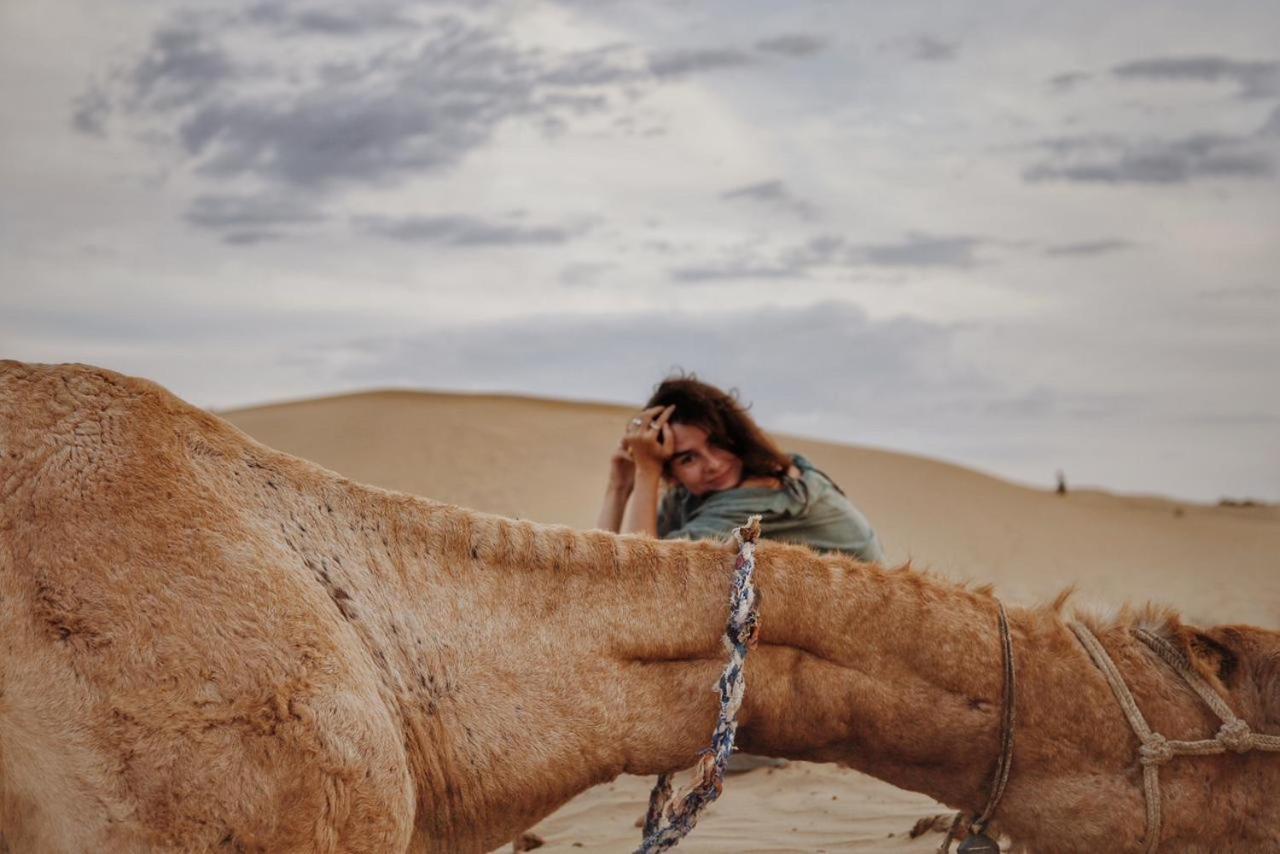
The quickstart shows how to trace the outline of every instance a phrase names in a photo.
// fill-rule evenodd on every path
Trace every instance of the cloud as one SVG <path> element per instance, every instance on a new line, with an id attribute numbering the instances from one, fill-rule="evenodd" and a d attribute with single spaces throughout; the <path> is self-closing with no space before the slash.
<path id="1" fill-rule="evenodd" d="M 1280 286 L 1269 284 L 1253 284 L 1200 290 L 1196 294 L 1197 298 L 1216 302 L 1222 300 L 1263 301 L 1280 301 Z"/>
<path id="2" fill-rule="evenodd" d="M 1280 106 L 1277 106 L 1272 112 L 1266 122 L 1259 131 L 1259 136 L 1280 136 Z"/>
<path id="3" fill-rule="evenodd" d="M 494 33 L 450 21 L 412 51 L 379 54 L 360 65 L 328 68 L 329 80 L 289 92 L 256 95 L 241 91 L 223 91 L 218 98 L 198 99 L 181 121 L 178 140 L 203 174 L 225 178 L 247 175 L 294 187 L 326 188 L 341 182 L 384 182 L 404 173 L 434 170 L 455 163 L 468 152 L 486 142 L 500 123 L 515 116 L 554 116 L 564 106 L 536 100 L 540 67 L 533 54 L 504 45 Z M 577 101 L 569 109 L 581 113 L 586 102 Z"/>
<path id="4" fill-rule="evenodd" d="M 72 125 L 79 132 L 93 136 L 105 136 L 106 121 L 111 111 L 111 103 L 102 89 L 94 86 L 75 98 L 73 102 Z"/>
<path id="5" fill-rule="evenodd" d="M 724 192 L 721 197 L 727 199 L 742 198 L 768 202 L 775 202 L 788 200 L 789 196 L 782 181 L 778 180 L 772 180 L 744 186 Z"/>
<path id="6" fill-rule="evenodd" d="M 635 85 L 641 82 L 648 76 L 644 62 L 637 58 L 633 49 L 618 43 L 578 51 L 558 57 L 555 63 L 542 71 L 540 79 L 544 85 L 562 87 L 571 90 L 583 87 L 599 87 L 624 84 Z"/>
<path id="7" fill-rule="evenodd" d="M 1037 419 L 1051 415 L 1060 408 L 1058 397 L 1053 390 L 1043 386 L 1039 386 L 1024 393 L 979 401 L 975 409 L 1002 420 L 1030 418 Z"/>
<path id="8" fill-rule="evenodd" d="M 224 195 L 209 194 L 195 197 L 184 218 L 193 224 L 203 227 L 217 229 L 241 228 L 248 226 L 275 226 L 316 222 L 324 219 L 323 215 L 310 205 L 299 200 L 276 196 L 252 195 Z"/>
<path id="9" fill-rule="evenodd" d="M 289 186 L 322 188 L 353 181 L 380 184 L 404 173 L 433 170 L 457 162 L 465 153 L 485 142 L 503 115 L 516 108 L 510 93 L 494 92 L 472 98 L 460 97 L 454 107 L 457 116 L 451 124 L 444 116 L 450 106 L 426 91 L 419 96 L 390 93 L 363 93 L 354 89 L 307 95 L 288 100 L 265 99 L 235 103 L 216 102 L 202 106 L 181 125 L 178 136 L 186 153 L 196 162 L 198 171 L 211 177 L 228 178 L 250 175 Z"/>
<path id="10" fill-rule="evenodd" d="M 802 57 L 814 54 L 824 49 L 827 43 L 825 39 L 805 34 L 785 34 L 757 41 L 754 46 L 757 50 L 789 57 Z"/>
<path id="11" fill-rule="evenodd" d="M 1065 256 L 1074 257 L 1103 255 L 1131 249 L 1137 245 L 1130 241 L 1121 239 L 1098 239 L 1100 240 L 1087 241 L 1049 246 L 1044 249 L 1044 254 L 1050 256 Z"/>
<path id="12" fill-rule="evenodd" d="M 311 202 L 301 199 L 269 194 L 204 194 L 193 199 L 184 216 L 187 222 L 198 227 L 221 232 L 224 242 L 235 245 L 248 245 L 282 239 L 291 233 L 280 228 L 318 223 L 327 219 Z"/>
<path id="13" fill-rule="evenodd" d="M 854 248 L 854 256 L 869 265 L 891 267 L 939 268 L 967 269 L 982 263 L 976 256 L 977 249 L 991 241 L 969 236 L 937 236 L 913 233 L 900 242 L 889 244 L 867 245 Z"/>
<path id="14" fill-rule="evenodd" d="M 945 41 L 926 35 L 917 37 L 907 42 L 906 47 L 910 57 L 917 60 L 929 62 L 938 62 L 954 60 L 958 53 L 959 43 Z"/>
<path id="15" fill-rule="evenodd" d="M 1091 79 L 1093 75 L 1087 72 L 1073 71 L 1058 74 L 1052 77 L 1047 81 L 1050 88 L 1057 92 L 1064 92 L 1073 89 L 1079 85 Z"/>
<path id="16" fill-rule="evenodd" d="M 826 234 L 768 253 L 753 245 L 737 246 L 725 252 L 723 260 L 677 266 L 668 271 L 674 280 L 691 283 L 759 279 L 806 279 L 824 270 L 848 271 L 870 269 L 969 269 L 991 262 L 978 256 L 980 249 L 1001 243 L 993 239 L 962 235 L 933 235 L 921 233 L 909 233 L 900 240 L 888 243 L 856 244 L 836 235 Z"/>
<path id="17" fill-rule="evenodd" d="M 277 2 L 261 2 L 249 7 L 243 16 L 246 22 L 269 27 L 278 35 L 304 35 L 315 34 L 338 37 L 359 36 L 381 31 L 412 31 L 419 27 L 419 23 L 401 14 L 394 4 L 361 3 L 358 12 L 353 13 L 348 5 L 338 5 L 327 8 L 311 8 L 296 10 L 287 3 Z"/>
<path id="18" fill-rule="evenodd" d="M 699 47 L 662 50 L 650 53 L 647 59 L 648 72 L 660 80 L 702 73 L 750 66 L 758 63 L 759 58 L 746 50 L 736 47 Z M 757 52 L 790 59 L 803 58 L 817 53 L 826 48 L 827 40 L 812 35 L 794 33 L 779 35 L 755 41 L 754 48 Z"/>
<path id="19" fill-rule="evenodd" d="M 825 266 L 849 268 L 868 267 L 897 268 L 937 268 L 968 269 L 986 262 L 978 257 L 978 249 L 997 243 L 993 239 L 964 235 L 937 235 L 915 232 L 910 232 L 897 241 L 884 243 L 852 243 L 835 235 L 821 235 L 783 253 L 790 262 L 807 268 Z"/>
<path id="20" fill-rule="evenodd" d="M 357 226 L 366 233 L 403 242 L 435 244 L 457 247 L 544 244 L 561 244 L 581 234 L 585 229 L 560 226 L 528 226 L 507 222 L 485 220 L 469 216 L 409 216 L 405 217 L 363 216 L 354 218 Z"/>
<path id="21" fill-rule="evenodd" d="M 739 280 L 760 280 L 805 279 L 817 268 L 843 259 L 837 258 L 844 246 L 843 240 L 837 237 L 815 237 L 805 243 L 771 251 L 754 244 L 733 246 L 722 252 L 720 258 L 683 264 L 670 269 L 669 273 L 673 280 L 686 283 L 702 283 Z"/>
<path id="22" fill-rule="evenodd" d="M 231 245 L 248 246 L 269 242 L 273 242 L 287 239 L 290 235 L 288 233 L 270 229 L 237 229 L 224 233 L 223 242 Z"/>
<path id="23" fill-rule="evenodd" d="M 504 123 L 520 119 L 550 134 L 583 117 L 606 112 L 678 77 L 759 63 L 762 55 L 733 47 L 708 47 L 648 52 L 618 43 L 567 52 L 521 45 L 501 30 L 446 14 L 419 21 L 406 17 L 400 4 L 381 4 L 356 15 L 343 6 L 310 7 L 260 2 L 237 14 L 197 16 L 156 30 L 145 53 L 112 80 L 122 111 L 148 139 L 167 138 L 193 172 L 218 181 L 247 178 L 293 191 L 329 192 L 351 184 L 383 185 L 407 175 L 445 171 L 485 144 Z M 102 133 L 115 92 L 92 87 L 72 103 L 72 123 L 86 134 Z M 760 51 L 790 58 L 820 49 L 820 39 L 801 35 L 783 35 L 760 42 Z M 306 40 L 317 49 L 263 52 L 261 33 Z M 333 59 L 332 37 L 349 39 L 351 46 Z"/>
<path id="24" fill-rule="evenodd" d="M 609 400 L 642 400 L 656 381 L 676 367 L 692 370 L 708 381 L 742 388 L 746 400 L 777 414 L 839 413 L 888 424 L 907 411 L 923 415 L 964 399 L 966 407 L 975 398 L 1003 398 L 1006 393 L 981 379 L 954 358 L 952 326 L 902 318 L 873 320 L 856 307 L 841 303 L 826 303 L 804 308 L 773 307 L 696 316 L 661 313 L 540 316 L 486 323 L 437 325 L 410 336 L 366 338 L 342 344 L 334 342 L 298 355 L 316 371 L 334 371 L 354 384 L 406 384 L 421 387 L 522 392 L 564 397 L 564 377 L 573 376 L 573 397 Z M 779 358 L 779 354 L 812 353 L 819 344 L 826 364 L 850 366 L 836 382 L 806 359 Z M 760 347 L 762 330 L 767 330 L 768 347 Z"/>
<path id="25" fill-rule="evenodd" d="M 1237 85 L 1240 96 L 1247 98 L 1268 98 L 1280 95 L 1280 61 L 1240 61 L 1217 56 L 1201 55 L 1142 59 L 1112 67 L 1112 74 L 1123 79 L 1139 79 L 1161 81 L 1231 82 Z"/>
<path id="26" fill-rule="evenodd" d="M 296 9 L 287 5 L 260 3 L 242 15 L 197 17 L 185 24 L 164 26 L 155 33 L 145 54 L 111 80 L 123 112 L 148 139 L 168 139 L 195 173 L 218 180 L 249 178 L 287 188 L 326 192 L 353 183 L 381 185 L 405 175 L 446 169 L 485 143 L 504 122 L 520 118 L 546 130 L 612 106 L 605 85 L 655 83 L 642 55 L 617 45 L 558 53 L 512 44 L 502 32 L 445 15 L 420 23 L 399 15 L 394 6 L 380 6 L 374 14 Z M 85 133 L 101 132 L 113 92 L 91 88 L 74 101 L 72 122 Z M 255 29 L 278 35 L 281 28 L 318 49 L 253 54 Z M 394 36 L 356 41 L 336 59 L 324 39 L 390 31 Z"/>
<path id="27" fill-rule="evenodd" d="M 743 186 L 729 190 L 721 194 L 722 199 L 733 201 L 747 201 L 760 204 L 807 219 L 813 218 L 815 211 L 814 205 L 793 195 L 781 180 L 776 179 Z"/>
<path id="28" fill-rule="evenodd" d="M 183 353 L 189 348 L 240 350 L 255 343 L 288 341 L 288 348 L 301 341 L 316 341 L 318 336 L 333 341 L 379 318 L 377 307 L 326 306 L 321 303 L 273 304 L 272 300 L 252 299 L 251 305 L 219 299 L 213 288 L 203 293 L 196 289 L 172 295 L 172 299 L 139 298 L 137 294 L 125 295 L 127 310 L 120 310 L 122 294 L 89 288 L 76 299 L 12 305 L 0 317 L 0 336 L 37 335 L 55 341 L 67 341 L 72 353 L 87 345 L 109 353 L 131 352 L 140 347 L 154 354 Z M 207 374 L 211 370 L 206 362 L 200 370 Z"/>
<path id="29" fill-rule="evenodd" d="M 711 264 L 700 266 L 687 266 L 670 269 L 670 276 L 677 281 L 693 283 L 735 280 L 805 278 L 807 270 L 801 267 L 771 266 L 739 261 L 731 261 L 721 264 Z"/>
<path id="30" fill-rule="evenodd" d="M 700 48 L 661 51 L 650 55 L 648 62 L 649 71 L 659 79 L 715 70 L 739 67 L 752 64 L 755 60 L 750 54 L 735 48 Z"/>
<path id="31" fill-rule="evenodd" d="M 1069 136 L 1039 140 L 1032 147 L 1047 153 L 1048 157 L 1026 168 L 1022 177 L 1029 182 L 1058 181 L 1113 184 L 1182 184 L 1201 179 L 1242 179 L 1271 177 L 1276 171 L 1278 147 L 1270 137 L 1269 122 L 1255 133 L 1237 136 L 1212 133 L 1196 134 L 1170 140 L 1131 140 L 1111 135 Z"/>
<path id="32" fill-rule="evenodd" d="M 560 273 L 559 280 L 563 285 L 573 288 L 589 288 L 598 285 L 606 274 L 613 270 L 617 269 L 617 265 L 612 263 L 582 262 L 567 265 Z"/>
<path id="33" fill-rule="evenodd" d="M 200 100 L 243 73 L 226 51 L 193 26 L 165 26 L 152 36 L 150 48 L 128 76 L 133 101 L 153 109 L 169 109 Z"/>

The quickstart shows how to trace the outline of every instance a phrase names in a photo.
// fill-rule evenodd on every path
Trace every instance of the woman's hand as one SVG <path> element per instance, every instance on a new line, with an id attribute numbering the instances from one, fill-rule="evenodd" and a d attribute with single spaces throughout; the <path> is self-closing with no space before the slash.
<path id="1" fill-rule="evenodd" d="M 657 406 L 644 410 L 629 422 L 620 445 L 629 453 L 636 471 L 652 474 L 659 474 L 674 452 L 674 436 L 667 424 L 676 407 L 672 406 Z"/>

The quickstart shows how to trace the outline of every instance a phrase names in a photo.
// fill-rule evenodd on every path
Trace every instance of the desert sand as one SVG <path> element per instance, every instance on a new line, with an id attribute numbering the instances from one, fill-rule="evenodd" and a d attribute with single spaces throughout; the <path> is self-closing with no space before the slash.
<path id="1" fill-rule="evenodd" d="M 958 580 L 993 583 L 1006 602 L 1027 605 L 1047 601 L 1071 585 L 1076 608 L 1098 611 L 1150 600 L 1180 608 L 1188 621 L 1202 624 L 1247 623 L 1280 630 L 1280 506 L 1221 507 L 1079 490 L 1063 496 L 1014 484 L 954 465 L 910 455 L 780 436 L 783 448 L 805 454 L 842 486 L 875 525 L 893 565 L 905 562 Z M 265 406 L 220 413 L 255 439 L 358 480 L 503 515 L 586 528 L 592 526 L 603 490 L 608 456 L 631 411 L 624 407 L 501 396 L 384 391 Z M 917 818 L 944 810 L 929 799 L 835 766 L 793 763 L 786 768 L 757 770 L 729 777 L 723 793 L 679 850 L 693 852 L 934 851 L 941 837 L 933 832 L 913 840 L 907 835 Z M 532 830 L 546 841 L 542 851 L 631 851 L 640 837 L 633 821 L 643 812 L 651 780 L 624 777 L 580 795 Z M 1055 463 L 1045 460 L 1046 482 Z"/>

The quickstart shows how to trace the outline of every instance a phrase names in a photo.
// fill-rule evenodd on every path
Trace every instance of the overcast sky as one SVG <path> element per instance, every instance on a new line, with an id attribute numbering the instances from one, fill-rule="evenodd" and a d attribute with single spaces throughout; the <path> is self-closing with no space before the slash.
<path id="1" fill-rule="evenodd" d="M 1060 467 L 1071 483 L 1205 500 L 1228 496 L 1280 500 L 1280 12 L 1276 0 L 1175 2 L 586 2 L 118 2 L 2 0 L 0 21 L 0 355 L 38 361 L 84 361 L 155 379 L 198 405 L 222 407 L 371 387 L 504 391 L 638 403 L 673 366 L 739 389 L 767 428 L 936 456 L 1023 482 L 1049 486 Z"/>

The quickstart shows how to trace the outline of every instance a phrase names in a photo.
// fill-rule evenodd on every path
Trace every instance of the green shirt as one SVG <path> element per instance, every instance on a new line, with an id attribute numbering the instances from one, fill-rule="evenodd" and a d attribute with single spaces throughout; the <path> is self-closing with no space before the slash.
<path id="1" fill-rule="evenodd" d="M 745 523 L 749 515 L 760 514 L 762 537 L 802 544 L 820 551 L 839 551 L 869 562 L 884 562 L 885 557 L 875 532 L 866 518 L 828 477 L 798 454 L 791 458 L 800 476 L 782 478 L 782 488 L 738 488 L 712 493 L 701 497 L 693 496 L 682 485 L 669 488 L 659 505 L 658 532 L 663 539 L 719 539 L 728 536 L 732 529 Z"/>

